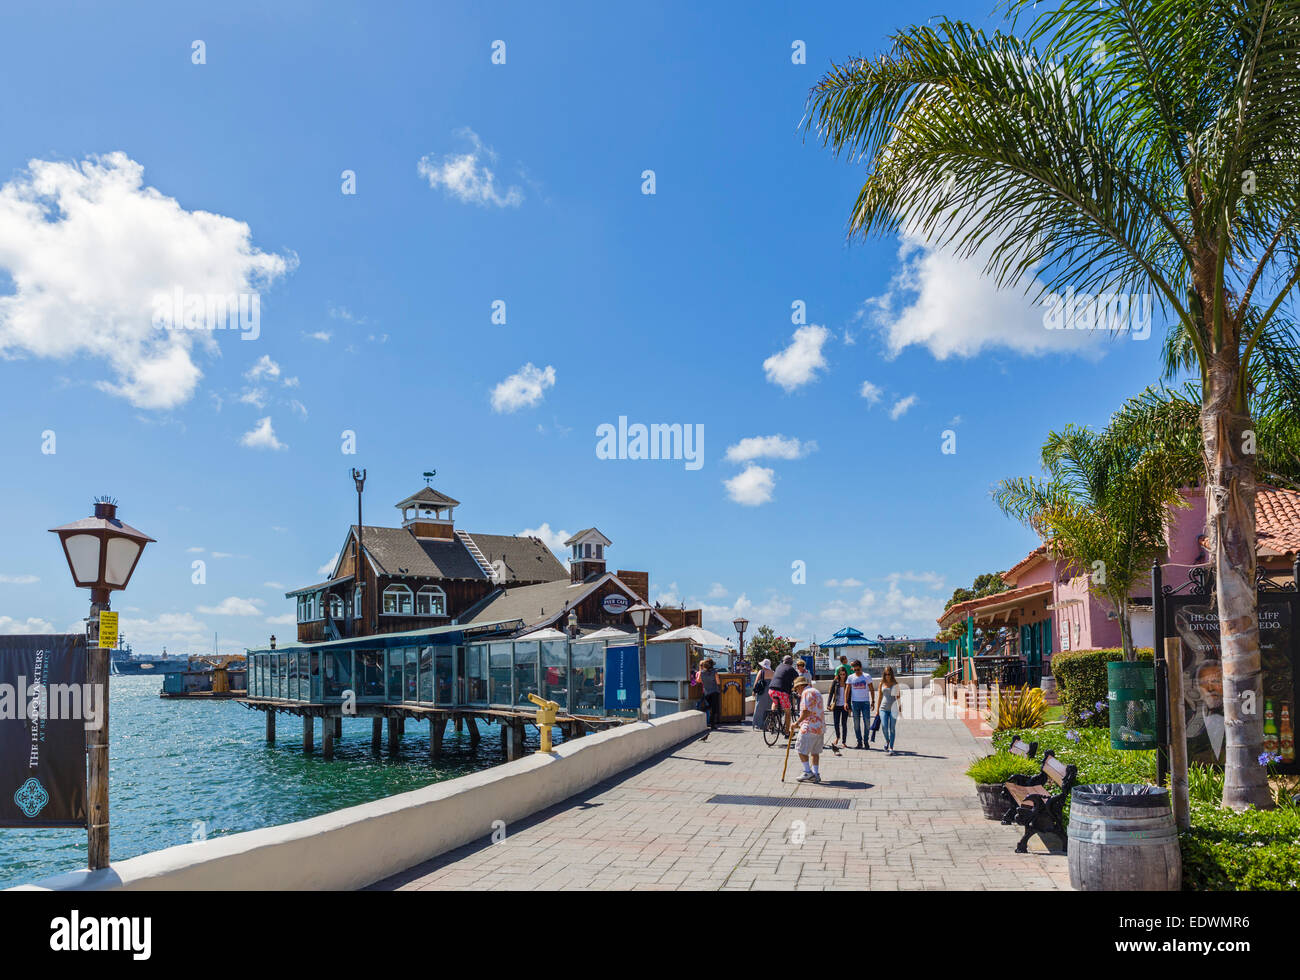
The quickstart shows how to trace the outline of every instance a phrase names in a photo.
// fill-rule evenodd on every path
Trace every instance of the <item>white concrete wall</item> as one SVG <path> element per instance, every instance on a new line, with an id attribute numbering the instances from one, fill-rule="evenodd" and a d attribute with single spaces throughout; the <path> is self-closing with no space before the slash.
<path id="1" fill-rule="evenodd" d="M 46 890 L 340 890 L 361 888 L 467 843 L 490 838 L 494 821 L 504 821 L 507 835 L 512 823 L 566 799 L 705 730 L 704 714 L 689 710 L 646 723 L 629 724 L 559 745 L 549 757 L 539 754 L 416 790 L 289 824 L 213 838 L 127 859 L 95 872 L 84 870 L 51 877 L 22 888 Z"/>

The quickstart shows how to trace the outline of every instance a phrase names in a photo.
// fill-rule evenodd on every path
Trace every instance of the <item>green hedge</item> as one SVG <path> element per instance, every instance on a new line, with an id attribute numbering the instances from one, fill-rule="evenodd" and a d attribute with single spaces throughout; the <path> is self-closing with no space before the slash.
<path id="1" fill-rule="evenodd" d="M 1183 869 L 1183 890 L 1191 891 L 1266 890 L 1270 891 L 1295 890 L 1300 887 L 1300 811 L 1293 807 L 1283 807 L 1270 811 L 1247 810 L 1240 814 L 1209 803 L 1194 801 L 1191 808 L 1192 828 L 1180 835 Z"/>
<path id="2" fill-rule="evenodd" d="M 1072 727 L 1104 728 L 1109 726 L 1107 703 L 1108 696 L 1107 663 L 1123 661 L 1122 649 L 1097 649 L 1059 652 L 1051 658 L 1051 670 L 1058 683 L 1058 699 L 1064 708 L 1066 724 Z M 1151 648 L 1137 648 L 1136 653 L 1139 661 L 1151 662 L 1154 657 Z M 1099 702 L 1103 705 L 1101 711 L 1096 707 Z"/>

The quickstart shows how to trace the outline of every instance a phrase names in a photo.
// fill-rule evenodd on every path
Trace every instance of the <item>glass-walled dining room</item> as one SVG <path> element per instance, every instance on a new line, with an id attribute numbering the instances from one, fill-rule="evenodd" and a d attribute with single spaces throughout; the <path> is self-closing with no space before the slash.
<path id="1" fill-rule="evenodd" d="M 558 640 L 522 641 L 499 640 L 456 644 L 396 646 L 385 649 L 312 648 L 249 652 L 248 698 L 340 704 L 350 691 L 357 703 L 412 703 L 446 707 L 536 708 L 528 698 L 529 693 L 557 702 L 567 714 L 604 715 L 605 641 Z"/>

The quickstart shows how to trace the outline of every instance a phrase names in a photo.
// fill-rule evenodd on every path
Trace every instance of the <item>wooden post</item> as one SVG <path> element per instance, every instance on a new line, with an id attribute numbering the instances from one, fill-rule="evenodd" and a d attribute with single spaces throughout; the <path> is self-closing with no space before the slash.
<path id="1" fill-rule="evenodd" d="M 372 721 L 372 736 L 371 745 L 372 751 L 376 754 L 380 753 L 382 745 L 382 739 L 383 721 L 382 717 L 376 716 Z"/>
<path id="2" fill-rule="evenodd" d="M 447 722 L 446 715 L 435 714 L 430 717 L 430 759 L 437 760 L 441 757 L 443 739 Z"/>
<path id="3" fill-rule="evenodd" d="M 274 745 L 276 732 L 276 722 L 275 717 L 276 713 L 273 708 L 268 707 L 265 712 L 266 716 L 266 739 L 268 746 Z"/>
<path id="4" fill-rule="evenodd" d="M 457 719 L 463 717 L 464 725 L 468 728 L 470 739 L 471 748 L 476 748 L 481 740 L 481 735 L 478 728 L 476 719 L 472 716 L 463 716 L 457 715 Z"/>
<path id="5" fill-rule="evenodd" d="M 95 602 L 93 591 L 90 609 L 91 626 L 89 635 L 93 635 L 95 642 L 87 646 L 86 679 L 90 692 L 101 691 L 103 695 L 99 728 L 85 732 L 85 742 L 88 752 L 88 797 L 87 820 L 88 866 L 91 871 L 109 867 L 109 699 L 110 650 L 98 646 L 98 620 L 100 611 L 109 609 L 107 590 L 99 598 L 103 601 Z"/>
<path id="6" fill-rule="evenodd" d="M 334 738 L 341 738 L 343 733 L 342 730 L 342 715 L 333 718 Z"/>
<path id="7" fill-rule="evenodd" d="M 1180 831 L 1190 828 L 1190 813 L 1188 775 L 1188 760 L 1186 738 L 1186 718 L 1183 703 L 1183 683 L 1181 643 L 1177 637 L 1165 638 L 1165 672 L 1169 698 L 1170 766 L 1171 801 L 1176 825 Z"/>
<path id="8" fill-rule="evenodd" d="M 390 755 L 396 755 L 400 752 L 401 730 L 400 732 L 401 719 L 395 715 L 388 715 L 388 750 Z"/>
<path id="9" fill-rule="evenodd" d="M 314 724 L 315 720 L 312 715 L 304 713 L 302 717 L 303 729 L 303 749 L 305 753 L 309 754 L 313 752 L 314 748 Z"/>
<path id="10" fill-rule="evenodd" d="M 502 726 L 502 731 L 504 742 L 506 761 L 512 761 L 519 757 L 519 747 L 517 739 L 517 730 L 512 720 L 504 719 Z"/>
<path id="11" fill-rule="evenodd" d="M 457 714 L 455 717 L 454 725 L 456 734 L 461 734 L 463 730 L 463 720 L 461 715 Z"/>
<path id="12" fill-rule="evenodd" d="M 331 761 L 334 756 L 335 723 L 342 719 L 332 719 L 328 717 L 322 717 L 322 750 L 323 758 L 327 761 Z"/>

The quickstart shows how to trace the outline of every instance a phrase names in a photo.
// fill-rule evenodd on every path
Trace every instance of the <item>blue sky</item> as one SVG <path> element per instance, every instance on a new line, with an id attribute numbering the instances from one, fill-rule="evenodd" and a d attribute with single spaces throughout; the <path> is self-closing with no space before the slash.
<path id="1" fill-rule="evenodd" d="M 10 10 L 0 44 L 6 122 L 0 137 L 0 505 L 7 517 L 0 558 L 0 632 L 74 629 L 85 608 L 48 528 L 87 514 L 93 494 L 116 495 L 123 518 L 156 537 L 117 608 L 138 651 L 236 650 L 292 633 L 289 588 L 316 582 L 356 511 L 349 468 L 367 468 L 366 523 L 397 523 L 394 505 L 436 468 L 435 487 L 459 499 L 458 526 L 489 533 L 566 533 L 595 524 L 612 540 L 611 565 L 650 572 L 653 598 L 705 606 L 707 624 L 725 633 L 735 612 L 805 639 L 851 623 L 869 633 L 931 633 L 945 597 L 979 572 L 1011 565 L 1037 542 L 994 509 L 988 491 L 998 478 L 1035 472 L 1042 436 L 1067 422 L 1097 423 L 1158 375 L 1158 322 L 1148 342 L 1047 332 L 1030 300 L 996 291 L 974 268 L 922 243 L 889 238 L 846 244 L 844 228 L 864 167 L 834 158 L 798 130 L 807 91 L 830 61 L 879 51 L 912 14 L 901 4 L 529 4 L 136 4 L 125 10 L 47 2 Z M 160 330 L 151 320 L 154 299 L 180 281 L 192 292 L 257 293 L 261 333 Z M 704 461 L 598 459 L 596 428 L 619 420 L 703 426 Z M 990 4 L 945 3 L 926 11 L 990 24 Z M 956 453 L 941 452 L 944 430 L 956 433 Z M 193 561 L 205 561 L 205 584 L 193 584 Z M 806 45 L 806 64 L 791 63 L 794 42 Z"/>

